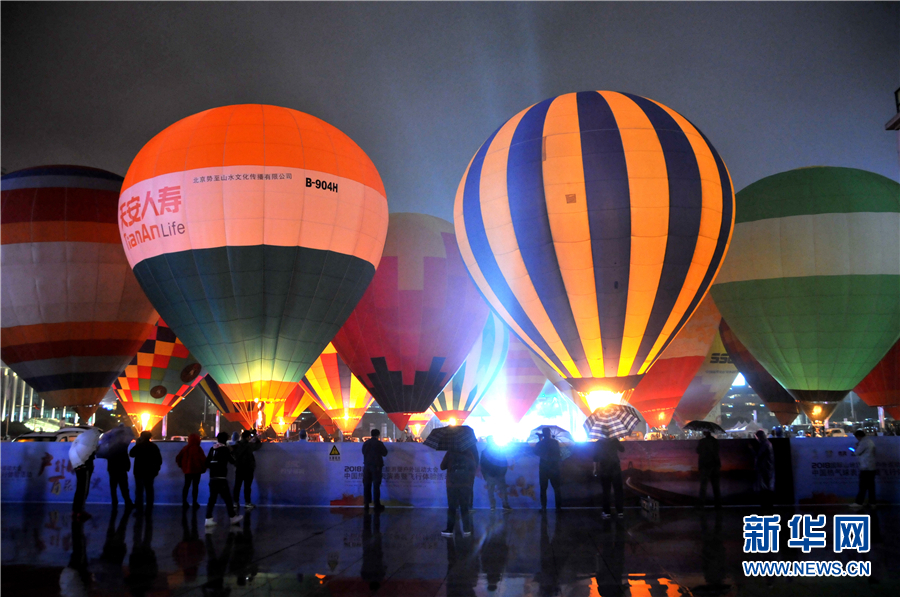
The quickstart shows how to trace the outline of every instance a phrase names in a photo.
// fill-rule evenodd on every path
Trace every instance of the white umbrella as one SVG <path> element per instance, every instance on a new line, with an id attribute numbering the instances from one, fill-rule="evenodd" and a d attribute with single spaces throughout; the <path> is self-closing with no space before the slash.
<path id="1" fill-rule="evenodd" d="M 98 448 L 100 433 L 95 429 L 89 429 L 77 436 L 69 451 L 69 459 L 73 468 L 83 465 Z"/>

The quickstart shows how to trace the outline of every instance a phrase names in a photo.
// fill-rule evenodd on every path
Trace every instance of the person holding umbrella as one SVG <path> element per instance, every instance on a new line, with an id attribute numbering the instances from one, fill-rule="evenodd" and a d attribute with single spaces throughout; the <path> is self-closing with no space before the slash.
<path id="1" fill-rule="evenodd" d="M 611 489 L 615 489 L 615 504 L 618 518 L 624 518 L 624 500 L 622 472 L 619 457 L 619 452 L 624 452 L 625 448 L 616 437 L 607 437 L 596 440 L 593 470 L 594 477 L 599 474 L 603 493 L 602 504 L 603 510 L 601 517 L 608 520 L 611 516 L 610 503 L 610 495 Z"/>
<path id="2" fill-rule="evenodd" d="M 458 509 L 461 514 L 461 529 L 465 537 L 471 535 L 471 522 L 469 518 L 469 511 L 477 464 L 477 440 L 471 427 L 465 425 L 436 428 L 432 430 L 423 444 L 433 449 L 447 452 L 440 465 L 441 470 L 446 470 L 446 485 L 448 504 L 447 527 L 440 534 L 445 537 L 453 537 Z"/>
<path id="3" fill-rule="evenodd" d="M 547 511 L 547 492 L 548 484 L 553 486 L 554 493 L 555 509 L 560 510 L 562 501 L 560 491 L 560 470 L 561 454 L 559 442 L 552 437 L 552 431 L 546 427 L 542 432 L 540 440 L 535 447 L 535 452 L 540 457 L 539 472 L 541 511 Z"/>
<path id="4" fill-rule="evenodd" d="M 76 476 L 76 488 L 73 500 L 72 521 L 83 522 L 92 516 L 83 510 L 89 492 L 91 479 L 94 468 L 94 461 L 99 442 L 99 432 L 95 429 L 90 429 L 78 435 L 69 450 L 69 459 Z"/>

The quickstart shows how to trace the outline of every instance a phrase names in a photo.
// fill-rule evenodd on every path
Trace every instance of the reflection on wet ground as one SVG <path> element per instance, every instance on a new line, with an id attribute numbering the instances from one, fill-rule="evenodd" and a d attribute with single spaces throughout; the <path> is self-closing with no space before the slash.
<path id="1" fill-rule="evenodd" d="M 161 597 L 171 595 L 245 596 L 291 595 L 328 596 L 381 595 L 407 597 L 446 596 L 656 596 L 781 595 L 900 595 L 900 508 L 881 508 L 873 516 L 872 552 L 833 554 L 831 547 L 806 554 L 786 546 L 787 533 L 782 531 L 782 551 L 767 558 L 743 556 L 742 517 L 752 512 L 746 509 L 705 510 L 667 509 L 653 522 L 637 510 L 628 510 L 623 520 L 602 521 L 598 510 L 568 510 L 543 516 L 537 511 L 475 511 L 472 537 L 441 538 L 446 511 L 438 509 L 394 509 L 366 515 L 361 509 L 261 508 L 248 514 L 240 525 L 229 527 L 222 511 L 217 526 L 206 533 L 202 512 L 158 505 L 151 518 L 126 516 L 123 509 L 91 505 L 92 520 L 73 524 L 67 508 L 48 504 L 4 505 L 2 511 L 2 596 L 128 595 Z M 825 560 L 871 560 L 871 578 L 746 578 L 741 568 L 742 559 Z M 847 509 L 809 508 L 801 512 L 835 514 Z M 791 516 L 793 509 L 782 509 L 782 521 Z"/>

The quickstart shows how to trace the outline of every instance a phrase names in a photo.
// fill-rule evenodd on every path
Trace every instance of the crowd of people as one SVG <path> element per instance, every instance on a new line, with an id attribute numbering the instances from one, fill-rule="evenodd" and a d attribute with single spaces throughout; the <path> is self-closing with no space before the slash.
<path id="1" fill-rule="evenodd" d="M 213 446 L 205 453 L 198 434 L 191 434 L 186 445 L 175 457 L 175 463 L 183 472 L 182 504 L 184 508 L 198 508 L 199 483 L 203 474 L 209 473 L 209 497 L 206 508 L 206 527 L 215 526 L 214 509 L 221 496 L 231 524 L 239 524 L 243 517 L 239 514 L 241 489 L 243 489 L 245 512 L 256 508 L 251 499 L 256 462 L 254 453 L 263 445 L 253 431 L 247 430 L 229 439 L 227 433 L 219 433 Z M 498 497 L 504 510 L 510 510 L 506 477 L 509 464 L 502 448 L 490 436 L 480 454 L 477 447 L 447 450 L 439 467 L 446 472 L 447 524 L 441 535 L 453 536 L 458 523 L 464 537 L 471 533 L 470 511 L 474 502 L 474 484 L 479 466 L 485 482 L 491 510 L 496 509 Z M 151 433 L 145 430 L 133 445 L 122 442 L 106 453 L 112 507 L 117 509 L 120 493 L 127 510 L 135 510 L 135 515 L 151 515 L 154 503 L 154 482 L 163 464 L 160 450 L 151 439 Z M 602 518 L 611 518 L 611 496 L 615 496 L 616 516 L 624 517 L 624 484 L 619 454 L 626 450 L 617 438 L 604 438 L 594 442 L 593 475 L 599 479 L 602 490 Z M 539 460 L 540 510 L 547 511 L 548 489 L 552 488 L 555 509 L 562 508 L 561 475 L 562 449 L 549 428 L 544 428 L 533 450 Z M 389 453 L 377 429 L 373 429 L 370 437 L 362 444 L 363 466 L 363 504 L 366 511 L 373 507 L 377 513 L 385 508 L 381 501 L 382 471 Z M 77 483 L 73 504 L 73 519 L 81 522 L 91 516 L 84 510 L 97 450 L 96 430 L 81 435 L 70 451 Z M 707 430 L 697 446 L 699 480 L 698 507 L 706 507 L 707 487 L 711 484 L 715 508 L 722 507 L 720 480 L 721 462 L 718 440 Z M 775 491 L 775 451 L 765 432 L 759 429 L 752 450 L 756 475 L 754 484 L 762 509 L 772 508 Z M 855 434 L 858 444 L 851 449 L 859 461 L 859 492 L 852 507 L 858 509 L 875 503 L 875 443 L 860 429 Z M 134 474 L 135 500 L 131 501 L 127 476 L 129 469 Z M 227 477 L 229 464 L 234 468 L 234 484 L 230 488 Z"/>

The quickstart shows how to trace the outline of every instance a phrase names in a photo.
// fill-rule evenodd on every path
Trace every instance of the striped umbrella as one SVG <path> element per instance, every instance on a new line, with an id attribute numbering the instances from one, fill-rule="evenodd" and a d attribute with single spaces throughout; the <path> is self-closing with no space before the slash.
<path id="1" fill-rule="evenodd" d="M 640 421 L 637 411 L 632 406 L 613 404 L 595 410 L 585 422 L 584 427 L 591 441 L 606 438 L 620 438 L 627 437 Z"/>
<path id="2" fill-rule="evenodd" d="M 424 445 L 439 451 L 464 451 L 469 450 L 477 445 L 477 441 L 474 431 L 471 427 L 464 425 L 459 426 L 450 426 L 437 428 L 433 429 L 424 442 Z"/>

